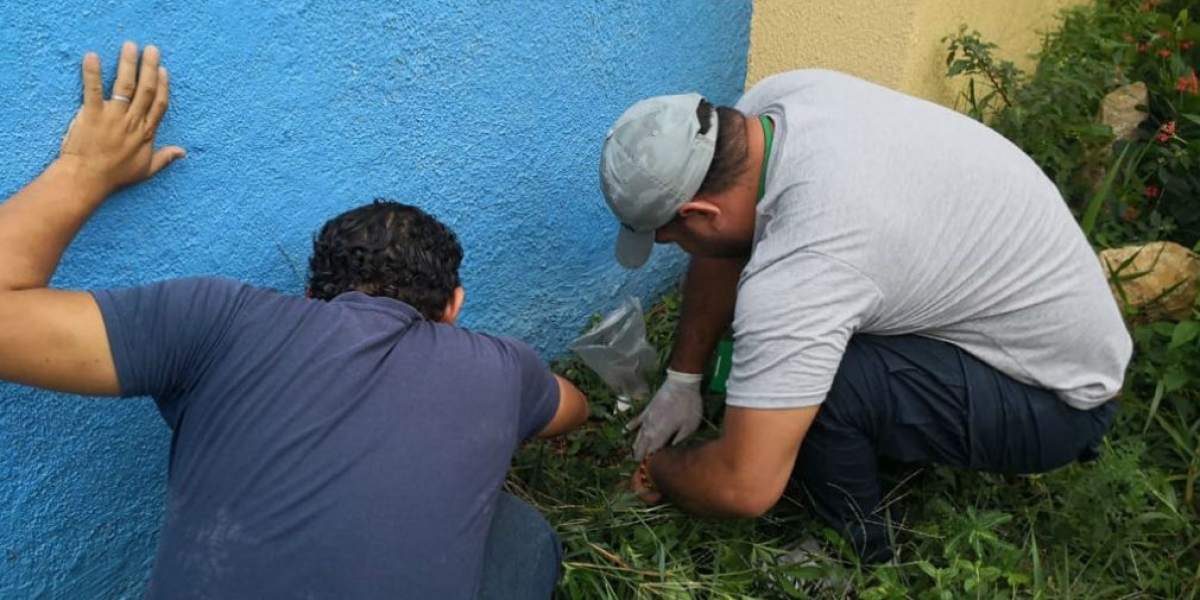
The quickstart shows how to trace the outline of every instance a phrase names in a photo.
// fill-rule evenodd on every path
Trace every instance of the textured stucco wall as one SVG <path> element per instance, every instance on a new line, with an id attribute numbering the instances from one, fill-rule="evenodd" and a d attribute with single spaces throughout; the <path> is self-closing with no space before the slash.
<path id="1" fill-rule="evenodd" d="M 456 229 L 465 247 L 464 281 L 468 295 L 463 325 L 525 338 L 547 356 L 562 352 L 592 312 L 612 309 L 627 293 L 649 298 L 674 282 L 682 267 L 681 254 L 659 251 L 650 266 L 630 275 L 611 258 L 615 229 L 597 186 L 598 151 L 605 130 L 625 107 L 644 96 L 697 89 L 719 102 L 734 102 L 743 87 L 751 13 L 750 0 L 493 2 L 488 0 L 335 2 L 158 2 L 153 0 L 28 2 L 0 1 L 0 200 L 13 194 L 51 159 L 79 98 L 77 62 L 86 50 L 99 50 L 109 79 L 121 39 L 158 43 L 172 75 L 174 103 L 161 131 L 161 142 L 182 144 L 191 155 L 148 184 L 120 194 L 97 214 L 68 253 L 54 283 L 71 288 L 111 287 L 191 274 L 220 274 L 299 293 L 311 234 L 332 215 L 380 196 L 421 204 Z M 163 508 L 168 434 L 149 401 L 80 399 L 0 384 L 0 598 L 99 598 L 137 596 L 146 576 Z"/>
<path id="2" fill-rule="evenodd" d="M 800 68 L 826 68 L 846 72 L 894 88 L 900 87 L 904 80 L 902 63 L 897 63 L 897 54 L 905 52 L 911 45 L 915 17 L 921 0 L 841 0 L 834 2 L 811 0 L 757 0 L 752 21 L 747 86 L 772 74 Z"/>
<path id="3" fill-rule="evenodd" d="M 961 24 L 980 31 L 984 38 L 999 45 L 998 56 L 1013 61 L 1023 69 L 1032 68 L 1031 54 L 1039 48 L 1045 32 L 1057 26 L 1055 17 L 1061 9 L 1073 4 L 1079 4 L 1079 0 L 924 0 L 915 21 L 913 45 L 908 55 L 903 86 L 904 91 L 948 105 L 955 105 L 964 80 L 951 81 L 945 77 L 946 44 L 940 41 L 946 36 L 957 32 Z"/>
<path id="4" fill-rule="evenodd" d="M 999 56 L 1015 61 L 1020 66 L 1029 67 L 1028 54 L 1038 48 L 1041 32 L 1053 27 L 1056 11 L 1079 0 L 953 0 L 842 0 L 838 2 L 818 2 L 814 0 L 758 0 L 754 7 L 747 85 L 775 73 L 800 68 L 828 68 L 843 71 L 909 93 L 951 106 L 957 100 L 959 85 L 945 80 L 945 36 L 956 33 L 961 23 L 980 31 L 987 40 L 1000 44 Z"/>

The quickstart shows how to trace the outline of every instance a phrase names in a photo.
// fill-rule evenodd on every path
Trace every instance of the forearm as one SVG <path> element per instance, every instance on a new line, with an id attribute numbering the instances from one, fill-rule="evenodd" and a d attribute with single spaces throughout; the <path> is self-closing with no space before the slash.
<path id="1" fill-rule="evenodd" d="M 648 463 L 649 477 L 655 488 L 667 500 L 694 516 L 710 518 L 733 518 L 753 516 L 752 511 L 747 511 L 745 502 L 735 484 L 734 468 L 725 458 L 717 441 L 689 447 L 667 447 L 651 456 Z"/>
<path id="2" fill-rule="evenodd" d="M 98 180 L 70 161 L 58 160 L 53 163 L 36 179 L 0 206 L 0 291 L 14 291 L 46 287 L 54 273 L 66 248 L 89 217 L 104 200 L 109 192 Z"/>
<path id="3" fill-rule="evenodd" d="M 692 257 L 684 284 L 682 313 L 670 366 L 672 370 L 688 373 L 699 373 L 703 371 L 709 358 L 724 333 L 732 323 L 736 302 L 738 281 L 745 264 L 744 259 L 732 259 Z"/>

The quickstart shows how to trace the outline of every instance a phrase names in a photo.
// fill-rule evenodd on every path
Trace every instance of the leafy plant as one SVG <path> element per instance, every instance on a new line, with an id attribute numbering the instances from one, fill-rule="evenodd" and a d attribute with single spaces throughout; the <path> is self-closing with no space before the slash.
<path id="1" fill-rule="evenodd" d="M 1101 243 L 1114 244 L 1153 238 L 1173 239 L 1189 246 L 1200 240 L 1200 206 L 1194 201 L 1200 191 L 1200 82 L 1192 83 L 1200 51 L 1200 28 L 1186 2 L 1104 0 L 1065 11 L 1060 29 L 1047 35 L 1033 73 L 1026 73 L 993 55 L 996 47 L 965 27 L 946 40 L 948 76 L 968 78 L 962 97 L 967 114 L 984 121 L 1026 151 L 1057 184 L 1072 207 L 1079 211 L 1092 199 L 1114 156 L 1126 145 L 1133 161 L 1109 184 L 1112 188 L 1097 235 Z M 1148 116 L 1134 139 L 1114 145 L 1112 129 L 1097 122 L 1103 97 L 1119 86 L 1133 82 L 1145 83 L 1149 92 Z"/>

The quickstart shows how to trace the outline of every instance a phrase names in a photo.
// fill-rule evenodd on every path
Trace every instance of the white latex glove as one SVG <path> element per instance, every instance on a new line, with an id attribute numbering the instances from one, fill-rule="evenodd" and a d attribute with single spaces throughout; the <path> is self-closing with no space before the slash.
<path id="1" fill-rule="evenodd" d="M 626 430 L 640 429 L 634 443 L 634 458 L 639 461 L 667 444 L 668 440 L 673 444 L 680 442 L 696 431 L 702 419 L 702 400 L 700 389 L 702 375 L 677 372 L 668 369 L 666 380 L 643 411 L 627 425 Z"/>

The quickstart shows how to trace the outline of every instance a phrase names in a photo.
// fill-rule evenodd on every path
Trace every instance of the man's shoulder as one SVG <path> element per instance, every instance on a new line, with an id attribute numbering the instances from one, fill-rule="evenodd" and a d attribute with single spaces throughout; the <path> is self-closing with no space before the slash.
<path id="1" fill-rule="evenodd" d="M 845 73 L 826 69 L 802 69 L 778 73 L 764 78 L 752 86 L 738 103 L 737 108 L 743 112 L 756 113 L 765 108 L 767 104 L 783 100 L 790 96 L 816 88 L 871 85 L 866 81 Z"/>
<path id="2" fill-rule="evenodd" d="M 149 283 L 131 286 L 125 289 L 141 289 L 160 293 L 184 296 L 188 294 L 224 295 L 232 295 L 257 292 L 278 294 L 274 290 L 258 287 L 232 278 L 217 276 L 185 276 L 160 280 Z"/>
<path id="3" fill-rule="evenodd" d="M 787 83 L 795 84 L 825 82 L 861 82 L 865 80 L 844 72 L 829 69 L 817 68 L 807 68 L 781 72 L 765 78 L 754 86 L 772 86 Z"/>
<path id="4" fill-rule="evenodd" d="M 101 290 L 92 290 L 92 294 L 103 307 L 125 307 L 131 309 L 156 307 L 170 311 L 191 313 L 207 310 L 227 310 L 252 298 L 263 299 L 271 297 L 283 297 L 277 291 L 261 288 L 229 278 L 206 276 L 190 276 L 160 280 L 153 282 Z"/>
<path id="5" fill-rule="evenodd" d="M 440 330 L 444 330 L 464 345 L 473 348 L 475 355 L 480 359 L 519 364 L 530 359 L 540 360 L 535 350 L 525 342 L 515 337 L 485 333 L 455 326 L 437 324 L 432 326 Z"/>

